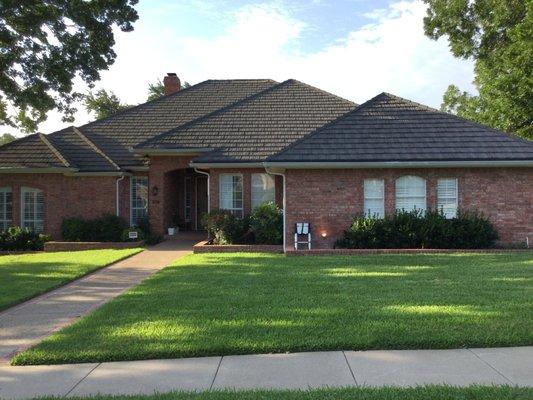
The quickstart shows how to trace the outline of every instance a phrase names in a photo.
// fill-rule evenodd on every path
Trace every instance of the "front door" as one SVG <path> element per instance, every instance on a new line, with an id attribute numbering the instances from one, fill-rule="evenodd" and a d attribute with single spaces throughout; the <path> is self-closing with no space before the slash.
<path id="1" fill-rule="evenodd" d="M 197 193 L 196 200 L 196 230 L 203 229 L 201 223 L 201 219 L 204 214 L 208 212 L 208 205 L 207 182 L 207 177 L 196 177 L 196 195 Z"/>

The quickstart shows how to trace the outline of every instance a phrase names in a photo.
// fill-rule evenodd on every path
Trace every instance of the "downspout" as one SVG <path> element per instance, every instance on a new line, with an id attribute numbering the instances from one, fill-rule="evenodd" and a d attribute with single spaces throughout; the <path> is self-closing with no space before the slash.
<path id="1" fill-rule="evenodd" d="M 286 177 L 284 173 L 276 172 L 274 172 L 267 167 L 265 165 L 265 170 L 268 174 L 282 176 L 283 178 L 283 198 L 282 202 L 283 206 L 283 248 L 284 254 L 286 251 Z"/>
<path id="2" fill-rule="evenodd" d="M 116 180 L 116 216 L 119 217 L 120 217 L 120 195 L 119 184 L 125 177 L 125 175 L 123 174 L 118 178 Z"/>

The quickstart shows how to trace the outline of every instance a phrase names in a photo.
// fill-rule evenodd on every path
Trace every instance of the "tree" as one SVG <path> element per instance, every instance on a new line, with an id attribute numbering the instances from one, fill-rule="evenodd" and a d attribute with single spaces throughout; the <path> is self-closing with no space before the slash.
<path id="1" fill-rule="evenodd" d="M 162 81 L 158 79 L 157 83 L 149 84 L 148 93 L 148 97 L 147 99 L 148 101 L 156 99 L 165 95 L 164 85 Z M 185 81 L 181 85 L 181 89 L 187 88 L 191 86 L 190 85 L 189 83 Z"/>
<path id="2" fill-rule="evenodd" d="M 0 146 L 11 142 L 15 140 L 16 138 L 16 137 L 8 133 L 4 133 L 6 134 L 0 135 Z"/>
<path id="3" fill-rule="evenodd" d="M 123 104 L 119 99 L 114 93 L 110 91 L 109 93 L 104 89 L 100 89 L 94 94 L 91 92 L 84 97 L 84 104 L 87 111 L 94 113 L 97 119 L 105 118 L 117 112 L 125 109 L 131 107 L 130 105 Z"/>
<path id="4" fill-rule="evenodd" d="M 139 0 L 118 0 L 108 1 L 86 0 L 45 0 L 37 1 L 3 0 L 0 6 L 0 123 L 15 126 L 27 132 L 35 131 L 38 124 L 46 119 L 47 112 L 54 109 L 61 111 L 65 121 L 72 121 L 75 110 L 72 103 L 81 98 L 81 94 L 73 91 L 73 79 L 79 76 L 90 88 L 100 77 L 100 71 L 106 69 L 114 62 L 116 55 L 112 48 L 115 43 L 113 30 L 115 26 L 125 32 L 134 30 L 132 25 L 139 17 L 133 7 Z"/>
<path id="5" fill-rule="evenodd" d="M 447 35 L 454 57 L 475 60 L 475 78 L 474 83 L 479 94 L 474 95 L 465 92 L 453 85 L 449 86 L 444 96 L 441 109 L 505 131 L 529 138 L 533 138 L 533 39 L 533 0 L 423 0 L 428 6 L 427 15 L 424 19 L 425 34 L 435 40 Z"/>

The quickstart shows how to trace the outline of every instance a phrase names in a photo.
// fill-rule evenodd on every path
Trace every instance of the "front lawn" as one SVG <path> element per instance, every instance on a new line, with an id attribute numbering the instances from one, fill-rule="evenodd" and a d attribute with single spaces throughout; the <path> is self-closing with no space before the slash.
<path id="1" fill-rule="evenodd" d="M 371 256 L 291 257 L 262 254 L 209 254 L 184 257 L 83 319 L 53 335 L 35 347 L 14 357 L 14 364 L 38 364 L 182 357 L 273 352 L 326 350 L 485 347 L 533 344 L 533 252 L 494 254 L 381 255 Z"/>
<path id="2" fill-rule="evenodd" d="M 122 250 L 96 250 L 73 252 L 42 253 L 0 256 L 0 310 L 7 308 L 55 288 L 80 277 L 90 272 L 141 251 L 143 249 L 126 249 Z"/>
<path id="3" fill-rule="evenodd" d="M 219 391 L 194 393 L 196 392 L 176 392 L 163 394 L 127 396 L 93 396 L 90 400 L 275 400 L 383 400 L 491 400 L 495 399 L 502 400 L 522 400 L 531 399 L 533 395 L 533 389 L 504 386 L 491 387 L 473 386 L 464 388 L 445 386 L 423 386 L 412 388 L 358 388 L 324 389 L 301 391 L 278 391 L 274 390 L 248 391 Z M 73 400 L 83 400 L 79 397 L 72 397 Z"/>

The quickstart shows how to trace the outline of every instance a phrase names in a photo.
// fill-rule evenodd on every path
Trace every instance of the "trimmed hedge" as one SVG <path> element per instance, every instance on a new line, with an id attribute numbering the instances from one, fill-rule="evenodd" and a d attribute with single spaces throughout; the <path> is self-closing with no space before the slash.
<path id="1" fill-rule="evenodd" d="M 270 202 L 255 207 L 251 214 L 243 218 L 240 218 L 225 210 L 214 210 L 206 214 L 202 218 L 202 224 L 208 232 L 214 243 L 218 245 L 233 244 L 278 244 L 282 243 L 283 233 L 283 211 L 274 204 Z"/>
<path id="2" fill-rule="evenodd" d="M 111 242 L 118 242 L 122 241 L 122 237 L 124 230 L 130 226 L 120 217 L 109 214 L 95 219 L 71 218 L 63 220 L 61 228 L 62 238 L 67 241 Z"/>
<path id="3" fill-rule="evenodd" d="M 465 212 L 459 212 L 456 218 L 446 219 L 442 213 L 434 211 L 428 211 L 424 213 L 419 211 L 407 212 L 402 211 L 382 219 L 356 215 L 349 229 L 344 232 L 343 237 L 335 243 L 335 248 L 448 248 L 469 249 L 494 247 L 495 243 L 498 238 L 497 232 L 489 220 L 479 213 Z"/>
<path id="4" fill-rule="evenodd" d="M 0 251 L 33 251 L 42 250 L 45 242 L 51 240 L 48 236 L 36 233 L 28 228 L 22 228 L 16 226 L 10 227 L 4 231 L 0 231 Z"/>

